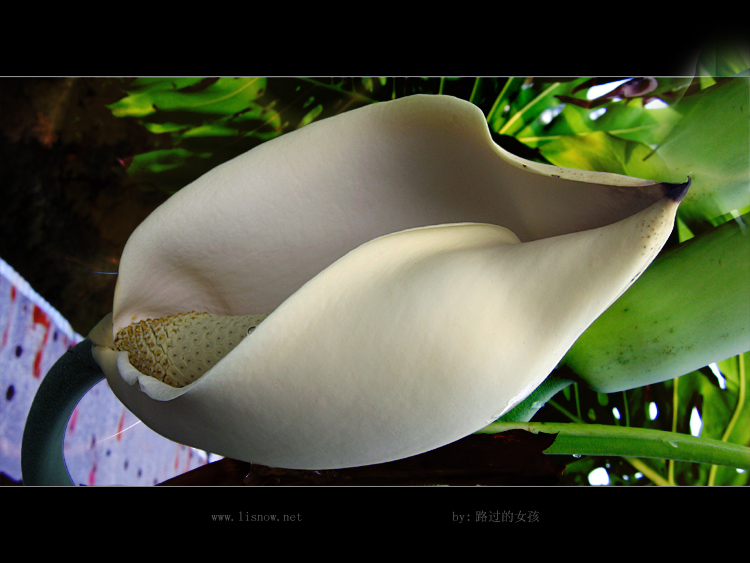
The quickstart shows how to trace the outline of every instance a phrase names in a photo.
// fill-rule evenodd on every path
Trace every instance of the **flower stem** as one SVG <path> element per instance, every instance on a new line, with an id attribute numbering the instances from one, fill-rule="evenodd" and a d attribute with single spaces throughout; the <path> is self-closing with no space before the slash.
<path id="1" fill-rule="evenodd" d="M 560 370 L 560 374 L 556 371 L 551 374 L 525 399 L 498 419 L 497 422 L 511 422 L 515 421 L 522 422 L 526 422 L 530 421 L 540 408 L 544 406 L 547 402 L 559 392 L 574 382 L 566 376 L 565 370 Z"/>
<path id="2" fill-rule="evenodd" d="M 68 420 L 79 401 L 93 386 L 104 378 L 104 374 L 94 360 L 91 351 L 92 342 L 87 338 L 66 352 L 53 366 L 42 381 L 31 406 L 24 430 L 21 455 L 22 475 L 24 485 L 64 486 L 74 484 L 66 468 L 63 453 L 63 442 Z"/>

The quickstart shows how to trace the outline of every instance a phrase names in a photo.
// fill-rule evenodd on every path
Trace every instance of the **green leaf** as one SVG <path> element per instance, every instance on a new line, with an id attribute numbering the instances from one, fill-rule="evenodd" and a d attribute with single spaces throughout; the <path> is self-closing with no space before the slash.
<path id="1" fill-rule="evenodd" d="M 545 112 L 561 105 L 558 95 L 571 95 L 576 88 L 586 80 L 582 78 L 569 81 L 546 83 L 539 79 L 531 79 L 511 78 L 506 83 L 487 117 L 490 129 L 499 134 L 512 135 L 518 137 L 525 137 L 533 135 L 547 124 L 540 118 Z"/>
<path id="2" fill-rule="evenodd" d="M 696 437 L 683 434 L 640 428 L 617 427 L 597 424 L 551 423 L 494 423 L 482 429 L 479 433 L 495 434 L 514 429 L 520 429 L 535 433 L 557 434 L 557 438 L 551 446 L 545 450 L 545 454 L 568 455 L 611 455 L 631 457 L 666 459 L 722 465 L 746 470 L 750 468 L 750 448 L 717 440 Z"/>
<path id="3" fill-rule="evenodd" d="M 166 108 L 180 107 L 183 100 L 180 93 L 201 83 L 203 79 L 192 77 L 173 77 L 169 78 L 147 77 L 127 80 L 123 82 L 123 86 L 128 95 L 117 102 L 108 106 L 115 117 L 142 117 L 154 113 L 154 104 Z"/>
<path id="4" fill-rule="evenodd" d="M 565 356 L 563 363 L 576 373 L 586 384 L 601 392 L 611 392 L 643 386 L 680 376 L 712 363 L 750 350 L 750 304 L 747 300 L 750 290 L 750 235 L 746 223 L 750 216 L 745 216 L 743 220 L 730 222 L 679 245 L 661 254 L 635 283 L 587 329 Z"/>
<path id="5" fill-rule="evenodd" d="M 529 146 L 537 148 L 546 159 L 559 166 L 611 172 L 660 181 L 683 183 L 688 176 L 692 178 L 692 186 L 679 211 L 680 220 L 691 230 L 698 231 L 723 222 L 733 213 L 744 212 L 750 204 L 750 81 L 746 76 L 718 80 L 714 85 L 702 90 L 691 89 L 673 106 L 647 111 L 639 101 L 609 103 L 601 107 L 606 113 L 595 118 L 592 110 L 568 103 L 559 115 L 543 130 L 531 123 L 521 130 L 514 130 L 518 138 Z"/>
<path id="6" fill-rule="evenodd" d="M 557 141 L 558 138 L 596 132 L 603 132 L 620 138 L 645 144 L 650 147 L 656 139 L 663 138 L 683 116 L 670 107 L 654 109 L 644 109 L 640 101 L 632 101 L 627 104 L 623 102 L 612 103 L 594 110 L 567 104 L 555 119 L 539 133 L 534 136 L 526 136 L 522 133 L 518 137 L 523 143 L 533 147 L 543 146 L 547 143 Z"/>
<path id="7" fill-rule="evenodd" d="M 661 158 L 651 156 L 653 151 L 646 145 L 638 142 L 627 140 L 603 131 L 598 131 L 577 135 L 562 136 L 541 146 L 540 153 L 555 165 L 571 168 L 610 172 L 634 177 L 650 179 L 665 175 L 668 167 Z"/>
<path id="8" fill-rule="evenodd" d="M 160 142 L 161 146 L 150 153 L 135 156 L 128 173 L 141 184 L 173 193 L 210 169 L 270 139 L 313 122 L 374 101 L 371 93 L 383 91 L 386 85 L 385 79 L 303 78 L 223 77 L 217 78 L 142 78 L 123 81 L 123 89 L 127 95 L 109 107 L 115 116 L 135 118 L 153 134 L 164 135 Z"/>
<path id="9" fill-rule="evenodd" d="M 689 175 L 694 183 L 680 208 L 680 215 L 690 227 L 694 223 L 711 222 L 715 223 L 725 214 L 748 207 L 750 202 L 750 79 L 743 77 L 721 79 L 714 85 L 691 96 L 686 96 L 681 103 L 687 106 L 685 116 L 672 130 L 659 146 L 655 153 L 666 163 L 669 172 L 656 179 L 666 181 L 681 182 Z"/>

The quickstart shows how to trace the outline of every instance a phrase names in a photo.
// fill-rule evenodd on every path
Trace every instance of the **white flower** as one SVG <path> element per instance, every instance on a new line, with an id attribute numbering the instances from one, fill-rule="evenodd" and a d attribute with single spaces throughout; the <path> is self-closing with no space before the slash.
<path id="1" fill-rule="evenodd" d="M 216 168 L 171 197 L 135 230 L 122 255 L 113 311 L 91 334 L 95 356 L 116 396 L 149 427 L 175 441 L 245 461 L 285 468 L 326 469 L 387 462 L 436 448 L 479 430 L 522 400 L 546 378 L 576 339 L 648 266 L 671 233 L 675 211 L 686 188 L 604 173 L 584 172 L 534 163 L 512 155 L 494 144 L 480 109 L 467 102 L 447 96 L 415 96 L 366 107 L 318 122 L 268 142 Z M 209 370 L 180 388 L 133 368 L 127 351 L 114 350 L 114 335 L 134 323 L 194 311 L 226 316 L 271 314 L 230 350 L 220 348 Z M 169 327 L 162 337 L 173 348 L 162 352 L 189 371 Z M 217 341 L 198 330 L 196 339 L 210 351 Z M 197 349 L 188 344 L 184 353 L 193 358 Z"/>

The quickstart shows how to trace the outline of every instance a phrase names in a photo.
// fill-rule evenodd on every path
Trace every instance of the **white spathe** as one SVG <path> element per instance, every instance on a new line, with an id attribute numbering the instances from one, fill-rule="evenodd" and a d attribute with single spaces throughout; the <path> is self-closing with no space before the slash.
<path id="1" fill-rule="evenodd" d="M 275 139 L 211 171 L 170 198 L 133 233 L 123 253 L 113 313 L 91 333 L 95 354 L 115 394 L 147 425 L 170 439 L 230 457 L 276 467 L 320 470 L 385 462 L 432 450 L 478 430 L 517 404 L 542 382 L 581 333 L 644 271 L 670 234 L 679 198 L 668 186 L 645 180 L 544 166 L 512 156 L 493 142 L 481 111 L 468 102 L 445 96 L 415 96 L 351 111 Z M 227 315 L 273 312 L 252 334 L 196 382 L 178 390 L 133 369 L 124 353 L 111 350 L 113 334 L 131 322 L 195 310 Z"/>
<path id="2" fill-rule="evenodd" d="M 612 174 L 587 172 L 541 165 L 518 158 L 494 144 L 481 109 L 468 102 L 448 96 L 418 95 L 366 107 L 317 122 L 266 143 L 218 167 L 178 192 L 156 211 L 132 234 L 121 259 L 114 309 L 116 329 L 147 317 L 157 318 L 176 311 L 205 310 L 216 314 L 269 313 L 303 284 L 350 250 L 379 236 L 411 228 L 450 223 L 473 222 L 505 226 L 525 241 L 603 226 L 637 213 L 663 196 L 661 184 Z M 579 180 L 563 183 L 552 175 Z"/>

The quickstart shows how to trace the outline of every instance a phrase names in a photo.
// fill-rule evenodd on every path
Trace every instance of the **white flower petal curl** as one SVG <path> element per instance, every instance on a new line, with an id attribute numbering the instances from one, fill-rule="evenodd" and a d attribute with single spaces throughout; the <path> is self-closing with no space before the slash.
<path id="1" fill-rule="evenodd" d="M 195 310 L 227 315 L 269 313 L 303 284 L 346 253 L 379 236 L 416 227 L 463 222 L 489 223 L 506 227 L 524 241 L 595 228 L 628 217 L 660 199 L 664 191 L 661 184 L 612 174 L 578 171 L 533 163 L 512 155 L 493 142 L 483 114 L 475 105 L 453 97 L 419 95 L 369 106 L 318 122 L 266 143 L 218 167 L 175 194 L 136 229 L 123 252 L 114 307 L 115 331 L 137 320 Z M 554 176 L 573 179 L 565 183 Z"/>

